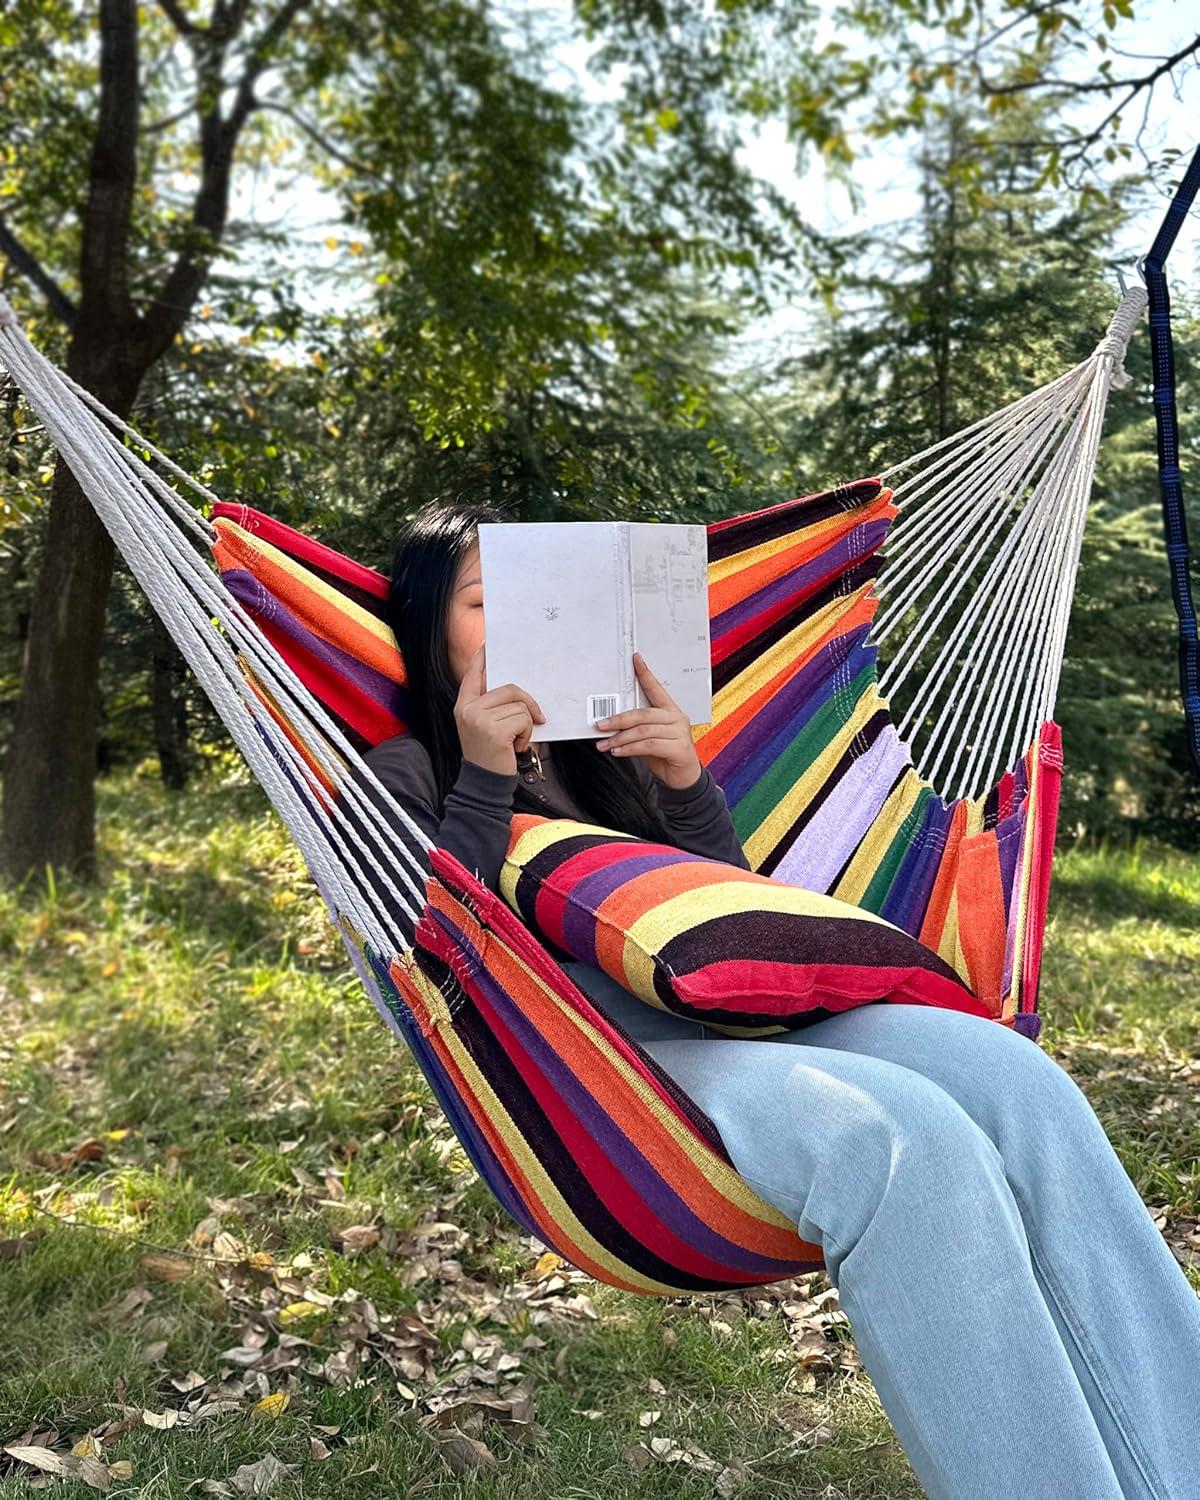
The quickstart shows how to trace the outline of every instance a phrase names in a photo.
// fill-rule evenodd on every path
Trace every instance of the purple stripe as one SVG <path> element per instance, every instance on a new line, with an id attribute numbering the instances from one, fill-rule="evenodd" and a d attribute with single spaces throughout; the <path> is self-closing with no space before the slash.
<path id="1" fill-rule="evenodd" d="M 711 773 L 724 789 L 731 811 L 764 778 L 811 718 L 833 694 L 839 683 L 855 675 L 850 659 L 861 646 L 867 632 L 866 627 L 835 640 L 822 649 L 772 697 L 722 751 L 708 764 Z M 865 660 L 865 647 L 859 669 Z"/>
<path id="2" fill-rule="evenodd" d="M 541 1234 L 539 1228 L 527 1211 L 515 1186 L 492 1149 L 480 1133 L 465 1103 L 431 1045 L 421 1033 L 415 1022 L 404 1027 L 404 1038 L 453 1130 L 482 1178 L 504 1208 L 532 1233 Z M 401 1015 L 408 1004 L 374 953 L 369 948 L 365 954 L 380 985 L 396 997 Z"/>
<path id="3" fill-rule="evenodd" d="M 891 524 L 886 519 L 858 527 L 799 568 L 792 569 L 713 617 L 710 623 L 710 637 L 718 645 L 727 632 L 740 626 L 785 598 L 798 595 L 817 584 L 847 571 L 875 551 L 885 538 Z"/>
<path id="4" fill-rule="evenodd" d="M 604 901 L 629 881 L 648 873 L 669 868 L 681 863 L 702 862 L 700 856 L 675 849 L 660 849 L 641 854 L 631 854 L 602 868 L 595 869 L 574 881 L 569 890 L 569 900 L 563 915 L 564 946 L 578 959 L 601 968 L 596 951 L 597 922 L 595 914 Z M 561 880 L 565 874 L 561 868 L 556 873 Z"/>
<path id="5" fill-rule="evenodd" d="M 1011 905 L 1028 827 L 1027 805 L 1023 804 L 1021 809 L 996 827 L 999 835 L 1010 834 L 1014 824 L 1021 830 L 1017 837 L 999 838 L 997 844 L 999 867 L 1006 910 Z"/>
<path id="6" fill-rule="evenodd" d="M 529 1055 L 532 1064 L 621 1175 L 641 1198 L 679 1238 L 732 1272 L 767 1271 L 794 1264 L 803 1265 L 808 1262 L 782 1260 L 735 1245 L 694 1213 L 630 1138 L 613 1121 L 583 1081 L 567 1067 L 542 1034 L 528 1021 L 515 1001 L 479 961 L 479 955 L 464 932 L 452 924 L 444 911 L 430 913 L 470 963 L 473 980 Z M 572 986 L 582 998 L 585 1015 L 592 1019 L 605 1019 L 584 992 Z M 643 1244 L 636 1225 L 621 1225 L 626 1233 Z M 557 1184 L 569 1199 L 569 1184 Z M 654 1253 L 670 1260 L 657 1248 Z"/>
<path id="7" fill-rule="evenodd" d="M 482 969 L 477 978 L 481 988 L 528 1054 L 533 1065 L 618 1172 L 662 1223 L 683 1241 L 733 1273 L 770 1271 L 803 1261 L 791 1262 L 749 1250 L 728 1240 L 686 1205 L 673 1187 L 653 1166 L 642 1149 L 619 1128 L 581 1079 L 563 1061 L 543 1035 L 529 1021 L 490 973 Z M 587 1015 L 593 1019 L 603 1016 L 584 995 Z M 622 1224 L 623 1230 L 641 1241 L 638 1224 Z M 670 1259 L 663 1249 L 647 1245 L 665 1260 Z M 559 1184 L 560 1190 L 569 1195 L 569 1184 Z"/>
<path id="8" fill-rule="evenodd" d="M 772 878 L 812 890 L 829 892 L 843 866 L 873 825 L 897 777 L 909 763 L 908 747 L 901 743 L 894 727 L 890 725 L 878 736 L 864 755 L 857 757 L 772 872 Z"/>
<path id="9" fill-rule="evenodd" d="M 293 611 L 269 593 L 254 575 L 242 569 L 230 569 L 222 575 L 226 586 L 253 615 L 285 634 L 348 681 L 355 690 L 399 717 L 408 688 L 308 629 Z"/>
<path id="10" fill-rule="evenodd" d="M 910 845 L 878 914 L 914 936 L 918 935 L 941 863 L 947 834 L 953 815 L 953 804 L 948 808 L 936 794 L 926 799 L 922 826 L 918 833 L 910 836 Z"/>

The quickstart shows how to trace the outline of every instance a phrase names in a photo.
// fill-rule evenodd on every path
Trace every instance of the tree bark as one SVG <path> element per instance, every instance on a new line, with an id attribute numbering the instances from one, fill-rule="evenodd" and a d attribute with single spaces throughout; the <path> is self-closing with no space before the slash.
<path id="1" fill-rule="evenodd" d="M 186 716 L 180 682 L 182 666 L 186 671 L 186 663 L 157 612 L 152 614 L 151 693 L 154 740 L 160 763 L 162 783 L 171 791 L 183 791 L 186 787 L 188 776 L 186 733 Z"/>
<path id="2" fill-rule="evenodd" d="M 41 876 L 47 865 L 87 880 L 95 880 L 94 781 L 97 762 L 98 661 L 113 566 L 113 544 L 100 519 L 60 457 L 53 477 L 44 556 L 33 596 L 20 690 L 5 769 L 0 848 L 2 872 L 14 881 Z M 102 0 L 100 11 L 100 88 L 97 127 L 91 155 L 80 264 L 81 296 L 67 360 L 68 373 L 123 418 L 128 415 L 148 363 L 141 345 L 140 319 L 128 290 L 128 247 L 131 207 L 135 183 L 139 91 L 136 0 Z"/>
<path id="3" fill-rule="evenodd" d="M 53 478 L 44 559 L 32 600 L 21 683 L 5 770 L 1 857 L 5 874 L 17 882 L 49 865 L 87 880 L 96 879 L 94 781 L 97 759 L 98 664 L 114 558 L 112 539 L 61 458 Z M 111 390 L 80 377 L 77 361 L 72 374 L 122 416 L 129 412 L 137 387 Z"/>

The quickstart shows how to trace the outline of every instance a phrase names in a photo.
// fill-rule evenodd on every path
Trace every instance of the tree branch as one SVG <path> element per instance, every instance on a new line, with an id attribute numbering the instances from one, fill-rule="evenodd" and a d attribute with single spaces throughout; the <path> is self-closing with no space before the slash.
<path id="1" fill-rule="evenodd" d="M 222 73 L 226 49 L 233 40 L 248 8 L 243 0 L 234 0 L 229 9 L 219 0 L 211 26 L 195 48 L 198 77 L 198 98 L 210 105 L 200 110 L 201 180 L 194 200 L 190 240 L 177 258 L 159 292 L 143 318 L 143 336 L 148 357 L 152 360 L 162 354 L 182 327 L 206 277 L 217 246 L 226 227 L 233 160 L 238 139 L 247 119 L 256 107 L 255 83 L 268 65 L 273 50 L 297 15 L 312 0 L 286 0 L 250 49 L 228 118 L 221 118 Z"/>
<path id="2" fill-rule="evenodd" d="M 43 295 L 54 314 L 70 329 L 74 326 L 77 313 L 76 305 L 0 217 L 0 253 L 4 254 L 15 269 L 29 281 Z"/>
<path id="3" fill-rule="evenodd" d="M 368 178 L 384 187 L 397 188 L 397 184 L 363 163 L 354 159 L 335 146 L 316 124 L 308 120 L 291 105 L 278 100 L 259 99 L 257 108 L 281 114 L 293 122 L 302 133 L 327 154 L 362 177 Z"/>
<path id="4" fill-rule="evenodd" d="M 1127 88 L 1131 90 L 1130 98 L 1144 88 L 1152 86 L 1180 62 L 1200 51 L 1200 33 L 1192 41 L 1170 57 L 1163 58 L 1159 66 L 1141 77 L 1080 82 L 1055 77 L 1029 80 L 1005 85 L 992 85 L 980 75 L 979 82 L 982 92 L 988 95 L 1009 95 L 1037 89 L 1059 89 L 1076 95 L 1100 92 L 1108 93 Z"/>
<path id="5" fill-rule="evenodd" d="M 122 323 L 134 317 L 127 281 L 128 240 L 136 175 L 136 154 L 139 107 L 137 13 L 135 0 L 100 0 L 100 96 L 96 134 L 91 155 L 88 195 L 83 218 L 81 266 L 81 307 L 86 316 Z"/>
<path id="6" fill-rule="evenodd" d="M 190 20 L 176 0 L 159 0 L 160 7 L 170 20 L 181 37 L 188 38 L 199 34 L 203 30 Z"/>

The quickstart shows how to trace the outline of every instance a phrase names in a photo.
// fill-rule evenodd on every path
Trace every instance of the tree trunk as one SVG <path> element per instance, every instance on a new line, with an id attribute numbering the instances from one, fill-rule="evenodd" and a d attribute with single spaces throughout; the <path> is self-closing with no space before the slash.
<path id="1" fill-rule="evenodd" d="M 186 714 L 183 710 L 180 667 L 186 663 L 156 610 L 151 618 L 151 693 L 154 740 L 160 763 L 162 782 L 171 791 L 183 791 L 186 787 L 188 776 L 186 745 Z"/>
<path id="2" fill-rule="evenodd" d="M 97 764 L 98 665 L 114 560 L 113 540 L 60 457 L 53 478 L 43 561 L 33 594 L 19 695 L 5 768 L 0 831 L 0 867 L 7 878 L 18 883 L 32 875 L 40 879 L 47 865 L 91 882 L 97 878 L 94 819 L 94 781 Z M 130 412 L 143 371 L 115 368 L 113 329 L 86 325 L 77 330 L 67 370 L 122 418 Z"/>

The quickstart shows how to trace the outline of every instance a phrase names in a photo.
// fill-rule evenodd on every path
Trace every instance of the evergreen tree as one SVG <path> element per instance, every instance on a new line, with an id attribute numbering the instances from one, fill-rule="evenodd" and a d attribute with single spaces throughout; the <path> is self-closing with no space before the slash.
<path id="1" fill-rule="evenodd" d="M 956 106 L 928 126 L 919 153 L 920 209 L 910 224 L 867 238 L 837 307 L 820 316 L 817 349 L 778 371 L 793 393 L 775 406 L 775 422 L 787 421 L 800 489 L 809 490 L 887 468 L 1043 384 L 1088 355 L 1104 331 L 1118 297 L 1114 247 L 1133 235 L 1133 219 L 1150 226 L 1157 211 L 1137 179 L 1119 178 L 1107 199 L 1046 187 L 1036 154 L 1026 145 L 1045 124 L 1034 107 L 1009 113 L 1000 128 Z M 1128 351 L 1129 388 L 1112 392 L 1080 564 L 1055 717 L 1063 728 L 1066 760 L 1060 835 L 1151 833 L 1194 847 L 1200 796 L 1187 761 L 1178 691 L 1174 627 L 1157 489 L 1148 343 L 1143 327 Z M 1196 312 L 1177 297 L 1181 401 L 1192 403 Z M 911 676 L 892 701 L 897 713 L 907 706 L 915 681 Z"/>

